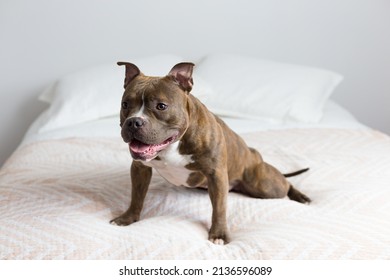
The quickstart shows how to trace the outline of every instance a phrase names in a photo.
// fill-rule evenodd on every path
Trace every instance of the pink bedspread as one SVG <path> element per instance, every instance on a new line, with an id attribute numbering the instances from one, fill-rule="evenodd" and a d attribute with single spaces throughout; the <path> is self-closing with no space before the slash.
<path id="1" fill-rule="evenodd" d="M 289 172 L 309 166 L 311 171 L 289 180 L 300 190 L 307 194 L 313 201 L 309 206 L 285 199 L 262 200 L 250 198 L 236 193 L 230 193 L 228 201 L 228 220 L 232 241 L 226 246 L 214 245 L 206 239 L 211 217 L 211 206 L 208 194 L 203 190 L 174 187 L 155 174 L 144 205 L 141 221 L 127 227 L 120 227 L 109 224 L 109 220 L 126 210 L 130 199 L 129 169 L 131 161 L 127 146 L 119 139 L 92 139 L 78 138 L 37 142 L 20 148 L 14 153 L 0 171 L 0 259 L 390 259 L 390 137 L 371 130 L 312 129 L 292 129 L 286 130 L 251 133 L 243 136 L 249 145 L 259 149 L 265 160 L 273 164 L 283 172 Z"/>

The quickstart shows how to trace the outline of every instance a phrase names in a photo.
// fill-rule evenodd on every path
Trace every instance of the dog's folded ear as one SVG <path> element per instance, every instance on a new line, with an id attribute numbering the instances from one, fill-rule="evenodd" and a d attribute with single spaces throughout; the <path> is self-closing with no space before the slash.
<path id="1" fill-rule="evenodd" d="M 193 84 L 192 74 L 193 70 L 194 64 L 190 62 L 183 62 L 175 65 L 170 71 L 168 75 L 169 76 L 173 78 L 183 90 L 189 93 L 191 91 Z"/>
<path id="2" fill-rule="evenodd" d="M 126 67 L 125 79 L 124 83 L 124 87 L 125 89 L 132 80 L 141 73 L 138 67 L 135 65 L 131 63 L 127 62 L 118 62 L 116 63 L 120 66 L 125 65 Z"/>

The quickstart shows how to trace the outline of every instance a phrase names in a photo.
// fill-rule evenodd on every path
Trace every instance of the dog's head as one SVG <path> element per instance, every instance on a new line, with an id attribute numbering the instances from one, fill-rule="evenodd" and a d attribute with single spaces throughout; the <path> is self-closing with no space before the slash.
<path id="1" fill-rule="evenodd" d="M 126 65 L 126 72 L 124 85 L 125 91 L 122 98 L 120 117 L 121 134 L 124 141 L 129 144 L 130 153 L 135 160 L 149 161 L 157 157 L 159 153 L 173 143 L 179 140 L 185 132 L 188 127 L 189 116 L 187 103 L 188 101 L 188 95 L 192 88 L 193 83 L 192 74 L 194 64 L 185 62 L 175 65 L 166 77 L 152 77 L 143 75 L 136 65 L 126 62 L 118 62 L 118 65 Z"/>

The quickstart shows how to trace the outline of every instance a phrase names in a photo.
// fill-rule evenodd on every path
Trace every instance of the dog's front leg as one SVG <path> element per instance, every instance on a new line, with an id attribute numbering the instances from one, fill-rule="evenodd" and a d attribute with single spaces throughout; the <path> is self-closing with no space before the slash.
<path id="1" fill-rule="evenodd" d="M 228 177 L 226 169 L 220 171 L 216 171 L 212 174 L 208 176 L 208 190 L 212 205 L 212 224 L 209 233 L 209 240 L 214 243 L 220 245 L 225 244 L 229 242 L 229 236 L 227 226 L 226 212 L 227 208 L 227 199 L 229 188 Z"/>
<path id="2" fill-rule="evenodd" d="M 152 168 L 148 167 L 137 161 L 133 161 L 131 167 L 131 179 L 132 185 L 131 202 L 128 210 L 118 217 L 109 222 L 115 224 L 122 226 L 126 226 L 139 220 L 141 211 L 143 207 L 144 200 L 150 183 L 152 174 Z"/>

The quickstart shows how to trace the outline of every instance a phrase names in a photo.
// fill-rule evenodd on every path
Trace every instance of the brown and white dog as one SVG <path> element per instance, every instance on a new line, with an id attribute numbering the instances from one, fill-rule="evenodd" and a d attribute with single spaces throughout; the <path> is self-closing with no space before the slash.
<path id="1" fill-rule="evenodd" d="M 234 132 L 219 118 L 210 112 L 197 98 L 190 94 L 193 84 L 192 74 L 194 63 L 180 63 L 174 66 L 166 77 L 151 77 L 143 75 L 135 64 L 120 61 L 117 65 L 126 65 L 126 71 L 120 121 L 122 138 L 128 144 L 133 161 L 131 167 L 131 178 L 132 186 L 131 203 L 128 210 L 110 222 L 122 226 L 131 224 L 139 220 L 144 201 L 152 175 L 152 167 L 168 181 L 177 186 L 207 188 L 212 204 L 212 223 L 209 233 L 209 240 L 217 245 L 229 242 L 229 237 L 226 218 L 227 198 L 229 190 L 237 191 L 255 198 L 282 198 L 287 195 L 290 199 L 303 203 L 309 203 L 310 199 L 292 186 L 284 177 L 298 175 L 307 169 L 284 175 L 275 168 L 264 161 L 258 151 L 247 146 L 241 137 Z"/>

